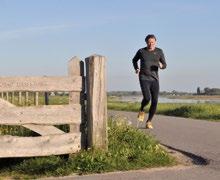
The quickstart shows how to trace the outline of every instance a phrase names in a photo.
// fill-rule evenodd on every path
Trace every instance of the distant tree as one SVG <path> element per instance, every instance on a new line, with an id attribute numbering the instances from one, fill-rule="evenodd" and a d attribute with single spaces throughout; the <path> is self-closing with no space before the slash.
<path id="1" fill-rule="evenodd" d="M 212 88 L 212 90 L 211 88 L 209 94 L 212 95 L 220 95 L 220 89 L 216 88 Z"/>
<path id="2" fill-rule="evenodd" d="M 200 95 L 201 94 L 200 87 L 197 87 L 197 94 Z"/>
<path id="3" fill-rule="evenodd" d="M 207 95 L 220 95 L 220 89 L 218 88 L 210 88 L 206 87 L 205 89 L 204 87 L 204 93 Z"/>
<path id="4" fill-rule="evenodd" d="M 132 91 L 131 94 L 132 95 L 137 95 L 137 92 L 136 91 Z"/>
<path id="5" fill-rule="evenodd" d="M 210 91 L 210 88 L 209 87 L 205 87 L 204 89 L 204 93 L 208 95 Z"/>
<path id="6" fill-rule="evenodd" d="M 170 93 L 172 93 L 172 95 L 177 95 L 177 91 L 174 90 Z"/>

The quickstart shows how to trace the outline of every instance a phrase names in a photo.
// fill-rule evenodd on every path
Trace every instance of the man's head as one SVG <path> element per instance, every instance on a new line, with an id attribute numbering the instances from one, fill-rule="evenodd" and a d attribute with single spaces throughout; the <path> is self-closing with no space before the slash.
<path id="1" fill-rule="evenodd" d="M 156 37 L 152 34 L 150 34 L 146 36 L 145 41 L 149 50 L 154 50 L 156 46 Z"/>

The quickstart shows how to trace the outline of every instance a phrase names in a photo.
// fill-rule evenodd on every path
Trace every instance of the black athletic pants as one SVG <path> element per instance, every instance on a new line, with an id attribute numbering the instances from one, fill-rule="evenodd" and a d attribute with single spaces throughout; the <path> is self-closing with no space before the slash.
<path id="1" fill-rule="evenodd" d="M 139 78 L 140 86 L 141 86 L 141 90 L 143 95 L 143 99 L 141 103 L 141 106 L 140 111 L 144 111 L 144 107 L 147 106 L 151 99 L 151 105 L 149 111 L 148 121 L 151 121 L 156 111 L 158 101 L 159 89 L 159 80 L 154 79 L 144 80 Z"/>

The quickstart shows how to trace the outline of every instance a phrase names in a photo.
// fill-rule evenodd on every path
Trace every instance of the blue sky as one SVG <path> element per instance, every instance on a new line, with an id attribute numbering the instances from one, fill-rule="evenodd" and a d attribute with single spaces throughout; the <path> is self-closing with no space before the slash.
<path id="1" fill-rule="evenodd" d="M 166 70 L 160 72 L 160 90 L 172 91 L 173 90 L 193 92 L 198 86 L 202 89 L 205 87 L 211 87 L 220 88 L 220 54 L 220 25 L 219 21 L 220 17 L 220 2 L 216 0 L 209 1 L 205 0 L 184 1 L 172 0 L 159 0 L 155 1 L 141 0 L 113 0 L 109 1 L 97 0 L 34 0 L 0 0 L 0 76 L 29 75 L 35 76 L 44 75 L 67 75 L 67 62 L 72 56 L 77 56 L 83 59 L 94 53 L 100 54 L 107 57 L 107 90 L 140 90 L 140 88 L 137 76 L 134 72 L 131 61 L 137 50 L 145 46 L 144 38 L 147 34 L 154 33 L 157 37 L 157 46 L 163 49 L 167 62 L 168 66 Z"/>

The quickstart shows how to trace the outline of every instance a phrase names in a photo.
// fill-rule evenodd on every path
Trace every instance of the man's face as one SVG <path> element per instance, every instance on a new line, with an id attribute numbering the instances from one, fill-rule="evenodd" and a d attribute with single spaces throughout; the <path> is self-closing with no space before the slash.
<path id="1" fill-rule="evenodd" d="M 156 40 L 154 38 L 150 38 L 149 40 L 148 38 L 147 45 L 148 49 L 150 50 L 154 50 L 156 46 Z"/>

